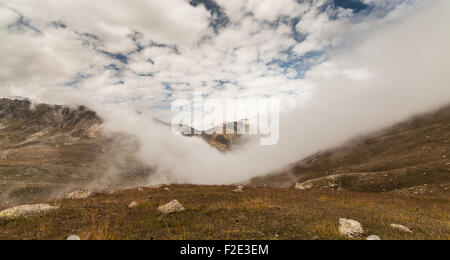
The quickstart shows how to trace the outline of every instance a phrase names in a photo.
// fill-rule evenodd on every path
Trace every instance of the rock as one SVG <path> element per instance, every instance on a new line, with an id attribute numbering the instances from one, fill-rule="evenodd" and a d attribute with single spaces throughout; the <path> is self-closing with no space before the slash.
<path id="1" fill-rule="evenodd" d="M 170 191 L 170 189 L 168 188 L 163 189 L 166 191 Z"/>
<path id="2" fill-rule="evenodd" d="M 86 199 L 92 196 L 92 192 L 87 190 L 79 190 L 74 192 L 73 192 L 67 195 L 66 198 L 67 199 Z"/>
<path id="3" fill-rule="evenodd" d="M 25 205 L 19 206 L 5 210 L 0 212 L 0 218 L 10 219 L 22 217 L 26 217 L 40 215 L 53 211 L 60 209 L 60 207 L 55 206 L 51 206 L 47 204 L 39 204 L 35 205 Z"/>
<path id="4" fill-rule="evenodd" d="M 378 236 L 376 235 L 372 235 L 368 237 L 367 240 L 370 241 L 378 241 L 382 239 Z"/>
<path id="5" fill-rule="evenodd" d="M 244 190 L 244 186 L 238 186 L 237 189 L 234 190 L 235 193 L 240 193 L 244 192 L 243 188 Z"/>
<path id="6" fill-rule="evenodd" d="M 136 201 L 132 202 L 132 203 L 128 205 L 129 210 L 130 209 L 134 208 L 138 206 L 138 203 Z"/>
<path id="7" fill-rule="evenodd" d="M 341 235 L 347 236 L 351 238 L 362 235 L 364 233 L 364 229 L 362 227 L 360 223 L 354 220 L 346 219 L 341 218 L 339 221 L 340 227 L 339 226 L 339 231 Z"/>
<path id="8" fill-rule="evenodd" d="M 408 228 L 404 226 L 396 224 L 391 224 L 391 227 L 395 229 L 399 230 L 403 232 L 409 233 L 413 233 L 413 231 L 412 231 Z"/>
<path id="9" fill-rule="evenodd" d="M 75 235 L 72 235 L 68 237 L 67 240 L 70 241 L 78 241 L 82 239 L 80 237 Z"/>
<path id="10" fill-rule="evenodd" d="M 142 188 L 138 188 L 137 191 L 140 192 L 141 192 L 145 190 Z"/>
<path id="11" fill-rule="evenodd" d="M 295 187 L 295 189 L 300 190 L 308 190 L 313 188 L 313 183 L 311 182 L 306 182 L 304 183 L 297 183 Z"/>
<path id="12" fill-rule="evenodd" d="M 164 214 L 169 214 L 177 212 L 181 212 L 185 210 L 182 204 L 180 203 L 176 200 L 175 200 L 171 202 L 158 208 L 159 211 Z"/>

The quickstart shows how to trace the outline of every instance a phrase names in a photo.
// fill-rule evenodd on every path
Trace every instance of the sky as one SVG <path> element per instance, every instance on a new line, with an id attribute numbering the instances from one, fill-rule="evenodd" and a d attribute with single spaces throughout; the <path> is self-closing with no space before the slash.
<path id="1" fill-rule="evenodd" d="M 24 97 L 39 102 L 73 105 L 86 105 L 104 117 L 106 130 L 124 132 L 137 137 L 141 142 L 139 159 L 158 170 L 147 184 L 162 183 L 225 184 L 235 183 L 272 172 L 320 151 L 342 145 L 356 136 L 377 131 L 418 114 L 434 110 L 450 103 L 450 2 L 446 0 L 304 0 L 128 0 L 75 0 L 0 0 L 0 97 Z M 224 155 L 197 138 L 185 138 L 173 135 L 167 127 L 156 124 L 147 113 L 164 114 L 176 98 L 189 98 L 198 90 L 207 98 L 273 98 L 281 101 L 280 126 L 280 139 L 277 145 L 264 147 L 254 140 Z"/>
<path id="2" fill-rule="evenodd" d="M 91 99 L 102 104 L 131 104 L 142 110 L 168 109 L 172 101 L 178 98 L 190 98 L 195 91 L 201 91 L 206 98 L 260 98 L 269 97 L 284 100 L 284 104 L 296 103 L 297 98 L 308 96 L 311 86 L 304 76 L 314 67 L 327 61 L 334 52 L 347 45 L 369 30 L 402 20 L 420 0 L 189 0 L 138 0 L 124 1 L 118 0 L 78 1 L 44 0 L 0 0 L 0 52 L 3 56 L 0 60 L 0 94 L 4 96 L 18 96 L 45 101 L 60 93 L 54 102 L 60 99 Z M 348 77 L 364 77 L 365 72 L 348 70 Z"/>

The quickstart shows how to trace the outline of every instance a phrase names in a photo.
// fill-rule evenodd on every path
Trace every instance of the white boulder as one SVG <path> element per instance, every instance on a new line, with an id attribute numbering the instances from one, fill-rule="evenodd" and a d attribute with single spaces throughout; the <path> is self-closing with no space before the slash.
<path id="1" fill-rule="evenodd" d="M 67 240 L 70 241 L 79 241 L 82 239 L 80 237 L 75 235 L 72 235 L 68 237 Z"/>
<path id="2" fill-rule="evenodd" d="M 51 206 L 47 204 L 38 204 L 36 205 L 25 205 L 19 206 L 1 211 L 0 214 L 0 218 L 9 219 L 17 218 L 22 217 L 26 217 L 40 215 L 53 211 L 60 209 L 60 207 L 55 206 Z"/>
<path id="3" fill-rule="evenodd" d="M 382 239 L 378 236 L 376 235 L 372 235 L 366 238 L 368 239 L 365 240 L 370 241 L 379 241 Z"/>
<path id="4" fill-rule="evenodd" d="M 237 189 L 234 190 L 235 193 L 240 193 L 244 192 L 243 188 L 244 190 L 244 186 L 240 185 L 242 186 L 238 186 Z"/>
<path id="5" fill-rule="evenodd" d="M 313 188 L 313 183 L 311 182 L 306 182 L 304 183 L 297 183 L 295 187 L 295 189 L 300 190 L 308 190 Z"/>
<path id="6" fill-rule="evenodd" d="M 391 224 L 391 227 L 395 229 L 399 230 L 406 233 L 413 233 L 413 231 L 412 231 L 408 228 L 404 226 L 396 224 Z"/>
<path id="7" fill-rule="evenodd" d="M 132 202 L 132 203 L 128 205 L 129 210 L 130 209 L 134 208 L 138 206 L 138 203 L 135 201 Z"/>
<path id="8" fill-rule="evenodd" d="M 340 227 L 339 226 L 339 231 L 341 235 L 346 236 L 351 238 L 359 236 L 363 234 L 364 233 L 364 229 L 363 229 L 361 224 L 358 222 L 354 220 L 346 219 L 341 218 L 339 221 Z"/>
<path id="9" fill-rule="evenodd" d="M 87 190 L 80 190 L 73 192 L 67 195 L 66 198 L 67 199 L 86 199 L 90 197 L 93 193 L 91 191 Z"/>
<path id="10" fill-rule="evenodd" d="M 169 214 L 177 212 L 181 212 L 185 210 L 185 209 L 181 203 L 180 203 L 176 200 L 173 201 L 158 208 L 159 211 L 164 214 Z"/>

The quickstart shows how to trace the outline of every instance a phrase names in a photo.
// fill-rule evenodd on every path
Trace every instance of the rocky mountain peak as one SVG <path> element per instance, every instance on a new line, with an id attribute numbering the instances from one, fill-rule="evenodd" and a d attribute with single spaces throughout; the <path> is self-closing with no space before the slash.
<path id="1" fill-rule="evenodd" d="M 28 100 L 13 99 L 0 99 L 0 122 L 2 121 L 11 125 L 14 121 L 16 126 L 20 125 L 20 129 L 27 132 L 36 132 L 41 131 L 46 128 L 51 128 L 51 130 L 73 132 L 74 136 L 92 127 L 92 126 L 101 124 L 103 121 L 95 112 L 83 106 L 74 107 L 33 103 Z"/>

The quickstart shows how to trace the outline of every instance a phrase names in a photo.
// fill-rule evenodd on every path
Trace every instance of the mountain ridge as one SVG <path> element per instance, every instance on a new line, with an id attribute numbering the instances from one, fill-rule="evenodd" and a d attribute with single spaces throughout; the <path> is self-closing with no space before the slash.
<path id="1" fill-rule="evenodd" d="M 356 138 L 343 146 L 314 154 L 277 172 L 251 180 L 251 185 L 260 186 L 285 187 L 293 187 L 297 184 L 307 184 L 312 189 L 323 189 L 380 192 L 399 192 L 408 194 L 425 193 L 429 194 L 438 193 L 447 196 L 450 183 L 450 105 L 437 111 L 415 116 L 408 120 L 372 134 Z"/>

